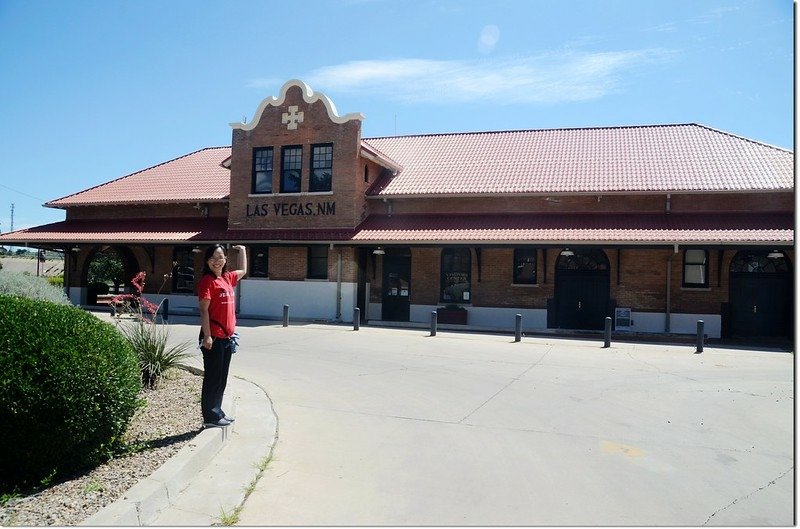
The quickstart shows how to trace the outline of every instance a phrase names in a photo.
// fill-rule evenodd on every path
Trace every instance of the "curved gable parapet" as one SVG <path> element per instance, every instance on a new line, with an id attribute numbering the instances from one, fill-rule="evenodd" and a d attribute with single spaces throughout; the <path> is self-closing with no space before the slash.
<path id="1" fill-rule="evenodd" d="M 265 110 L 268 106 L 279 107 L 283 105 L 285 101 L 288 89 L 295 86 L 300 88 L 305 102 L 311 104 L 321 100 L 327 111 L 329 119 L 335 123 L 341 124 L 353 120 L 362 120 L 365 118 L 363 114 L 359 112 L 347 114 L 343 116 L 338 115 L 335 105 L 327 96 L 320 92 L 315 92 L 304 82 L 298 79 L 293 79 L 286 82 L 282 87 L 278 98 L 271 96 L 263 100 L 257 109 L 253 119 L 248 123 L 234 122 L 229 125 L 234 129 L 249 131 L 254 129 L 258 125 Z"/>

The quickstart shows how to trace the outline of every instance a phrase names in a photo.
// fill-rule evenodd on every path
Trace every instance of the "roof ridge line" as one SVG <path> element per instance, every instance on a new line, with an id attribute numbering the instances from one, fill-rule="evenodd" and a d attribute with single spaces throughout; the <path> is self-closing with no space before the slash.
<path id="1" fill-rule="evenodd" d="M 613 125 L 599 126 L 577 127 L 551 127 L 536 129 L 519 129 L 453 132 L 414 134 L 399 135 L 391 136 L 363 137 L 362 140 L 392 139 L 403 138 L 441 136 L 473 135 L 530 132 L 565 131 L 597 130 L 610 129 L 658 128 L 665 127 L 698 126 L 706 127 L 694 122 L 684 122 L 680 123 L 645 124 L 627 125 Z"/>

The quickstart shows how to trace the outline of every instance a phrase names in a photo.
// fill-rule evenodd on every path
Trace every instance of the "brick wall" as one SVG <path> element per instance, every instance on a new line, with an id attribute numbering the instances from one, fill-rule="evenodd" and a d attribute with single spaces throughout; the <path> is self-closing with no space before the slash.
<path id="1" fill-rule="evenodd" d="M 331 120 L 324 102 L 320 99 L 313 103 L 305 102 L 300 86 L 289 86 L 284 101 L 280 106 L 267 105 L 254 129 L 248 130 L 234 128 L 232 136 L 231 183 L 229 222 L 230 229 L 280 228 L 354 227 L 361 219 L 364 212 L 364 202 L 363 161 L 359 158 L 361 122 L 355 119 L 339 124 Z M 309 193 L 309 176 L 313 144 L 333 143 L 332 192 Z M 301 193 L 279 193 L 282 162 L 282 146 L 302 145 L 302 166 Z M 259 147 L 273 147 L 273 165 L 272 194 L 252 195 L 253 149 Z M 282 115 L 288 112 L 288 106 L 298 106 L 297 112 L 303 112 L 303 121 L 292 131 L 282 121 Z"/>
<path id="2" fill-rule="evenodd" d="M 667 205 L 666 195 L 636 195 L 527 196 L 501 196 L 474 198 L 467 197 L 403 198 L 387 198 L 391 205 L 393 214 L 451 213 L 455 214 L 554 213 L 574 212 L 579 213 L 665 213 Z M 794 198 L 792 193 L 700 193 L 671 195 L 670 208 L 673 213 L 688 212 L 790 212 L 794 211 Z M 370 198 L 367 203 L 371 214 L 387 214 L 389 205 L 381 199 Z"/>
<path id="3" fill-rule="evenodd" d="M 132 206 L 128 205 L 114 206 L 88 206 L 68 208 L 66 218 L 70 220 L 87 219 L 107 219 L 112 220 L 116 219 L 147 218 L 203 218 L 203 212 L 195 208 L 195 204 L 170 203 L 172 204 L 147 204 Z M 228 209 L 227 203 L 205 203 L 200 205 L 208 208 L 209 217 L 227 217 Z"/>
<path id="4" fill-rule="evenodd" d="M 300 281 L 305 279 L 307 274 L 307 253 L 308 251 L 306 247 L 277 247 L 270 247 L 269 254 L 269 278 L 275 280 L 294 281 Z"/>
<path id="5" fill-rule="evenodd" d="M 610 298 L 617 300 L 617 306 L 628 307 L 640 312 L 666 312 L 667 269 L 672 255 L 670 285 L 671 313 L 721 313 L 721 303 L 728 302 L 728 271 L 736 250 L 724 250 L 721 277 L 717 250 L 709 250 L 709 286 L 705 288 L 683 288 L 683 248 L 675 255 L 671 249 L 606 249 L 605 253 L 609 260 Z M 554 297 L 556 273 L 555 268 L 561 249 L 557 248 L 539 249 L 537 255 L 537 285 L 513 285 L 513 248 L 482 248 L 481 253 L 481 273 L 479 281 L 476 252 L 472 247 L 471 306 L 492 307 L 547 308 L 547 299 Z M 411 274 L 411 303 L 430 305 L 439 304 L 441 247 L 413 247 L 412 251 Z M 371 302 L 381 302 L 382 259 L 378 258 L 376 278 L 372 279 Z M 790 260 L 794 262 L 794 251 L 787 251 Z"/>

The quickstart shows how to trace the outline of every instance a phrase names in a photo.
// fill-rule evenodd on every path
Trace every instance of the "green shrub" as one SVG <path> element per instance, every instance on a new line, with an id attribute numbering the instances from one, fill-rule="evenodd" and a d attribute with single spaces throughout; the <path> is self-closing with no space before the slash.
<path id="1" fill-rule="evenodd" d="M 71 304 L 64 291 L 60 288 L 49 284 L 47 278 L 27 275 L 23 273 L 5 271 L 0 273 L 0 295 L 20 296 L 28 298 L 47 300 L 59 304 Z"/>
<path id="2" fill-rule="evenodd" d="M 62 275 L 59 275 L 55 276 L 50 276 L 46 277 L 47 282 L 51 285 L 61 288 L 63 288 L 64 284 L 64 276 Z"/>
<path id="3" fill-rule="evenodd" d="M 4 431 L 0 437 L 0 493 L 21 486 L 34 486 L 45 479 L 88 467 L 107 457 L 117 448 L 139 402 L 140 378 L 136 357 L 126 339 L 111 325 L 78 308 L 43 301 L 10 296 L 0 296 L 0 311 L 3 321 L 0 330 L 0 420 Z"/>

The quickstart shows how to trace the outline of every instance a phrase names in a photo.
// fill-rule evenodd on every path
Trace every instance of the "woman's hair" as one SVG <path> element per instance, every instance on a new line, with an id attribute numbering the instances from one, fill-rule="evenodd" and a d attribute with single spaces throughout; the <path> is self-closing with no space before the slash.
<path id="1" fill-rule="evenodd" d="M 208 274 L 213 274 L 212 270 L 208 267 L 208 261 L 213 255 L 217 249 L 221 249 L 225 255 L 225 248 L 220 244 L 216 244 L 208 247 L 205 251 L 202 273 L 203 275 Z M 227 271 L 227 260 L 222 269 L 222 274 L 225 274 Z"/>

